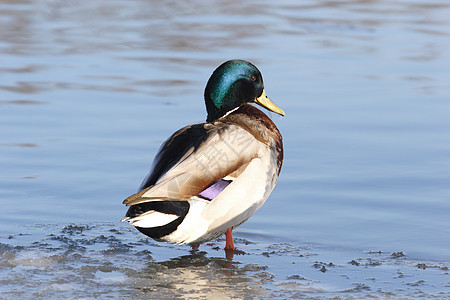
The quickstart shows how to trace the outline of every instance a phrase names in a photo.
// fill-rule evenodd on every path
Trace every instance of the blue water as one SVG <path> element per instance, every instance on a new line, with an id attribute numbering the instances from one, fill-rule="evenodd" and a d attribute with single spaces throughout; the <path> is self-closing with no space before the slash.
<path id="1" fill-rule="evenodd" d="M 449 296 L 450 230 L 450 66 L 450 5 L 445 1 L 285 1 L 271 3 L 258 1 L 234 2 L 111 1 L 106 3 L 54 1 L 0 1 L 0 177 L 0 201 L 2 216 L 0 223 L 0 291 L 9 298 L 22 296 L 47 297 L 184 297 L 197 287 L 197 297 L 234 296 L 242 298 L 329 297 L 442 297 Z M 269 114 L 284 135 L 285 159 L 279 182 L 266 204 L 246 223 L 236 230 L 237 246 L 246 254 L 235 256 L 231 268 L 224 268 L 223 240 L 200 248 L 200 253 L 190 253 L 188 247 L 164 245 L 147 239 L 120 221 L 126 210 L 120 202 L 135 191 L 147 173 L 159 145 L 174 131 L 186 125 L 205 121 L 203 90 L 209 75 L 220 63 L 231 58 L 249 59 L 261 69 L 269 97 L 287 113 L 285 117 Z"/>

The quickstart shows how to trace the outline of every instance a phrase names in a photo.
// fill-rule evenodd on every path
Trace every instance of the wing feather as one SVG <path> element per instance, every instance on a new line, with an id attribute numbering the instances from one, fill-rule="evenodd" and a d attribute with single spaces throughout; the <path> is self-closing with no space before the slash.
<path id="1" fill-rule="evenodd" d="M 190 200 L 215 182 L 231 174 L 238 172 L 243 167 L 247 166 L 252 159 L 258 157 L 260 142 L 249 132 L 237 125 L 216 122 L 212 124 L 208 123 L 192 125 L 179 130 L 165 142 L 156 156 L 153 170 L 142 184 L 141 191 L 125 199 L 123 203 L 128 206 L 151 201 L 177 201 Z"/>

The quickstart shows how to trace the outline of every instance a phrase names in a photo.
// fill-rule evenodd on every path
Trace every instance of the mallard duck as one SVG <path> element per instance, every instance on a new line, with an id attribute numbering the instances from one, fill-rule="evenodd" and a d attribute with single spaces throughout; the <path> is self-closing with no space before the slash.
<path id="1" fill-rule="evenodd" d="M 284 116 L 284 112 L 269 99 L 265 92 L 261 73 L 252 63 L 242 60 L 231 60 L 223 63 L 214 71 L 207 83 L 204 95 L 207 113 L 206 122 L 187 126 L 175 132 L 161 147 L 154 160 L 153 168 L 140 187 L 139 192 L 122 201 L 129 208 L 123 221 L 127 221 L 144 234 L 158 241 L 195 245 L 214 239 L 225 233 L 226 237 L 226 249 L 234 249 L 232 230 L 248 220 L 265 202 L 276 184 L 283 161 L 283 148 L 282 137 L 277 127 L 265 113 L 248 103 L 256 103 L 271 111 Z"/>

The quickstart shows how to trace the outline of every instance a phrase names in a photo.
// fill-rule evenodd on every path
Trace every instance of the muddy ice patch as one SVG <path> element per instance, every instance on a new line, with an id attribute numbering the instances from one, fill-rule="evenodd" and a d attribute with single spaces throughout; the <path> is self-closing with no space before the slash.
<path id="1" fill-rule="evenodd" d="M 45 298 L 85 298 L 108 297 L 159 298 L 289 298 L 315 298 L 416 297 L 450 297 L 450 277 L 447 263 L 428 260 L 419 260 L 411 258 L 403 251 L 390 252 L 379 250 L 362 251 L 345 248 L 335 248 L 324 245 L 289 242 L 277 242 L 277 238 L 236 231 L 236 251 L 232 260 L 226 258 L 223 250 L 224 240 L 220 239 L 201 245 L 199 250 L 193 250 L 188 246 L 178 246 L 165 243 L 159 243 L 147 238 L 128 226 L 114 223 L 97 224 L 68 224 L 63 226 L 43 224 L 20 228 L 17 233 L 0 237 L 0 299 L 8 299 L 22 297 Z"/>

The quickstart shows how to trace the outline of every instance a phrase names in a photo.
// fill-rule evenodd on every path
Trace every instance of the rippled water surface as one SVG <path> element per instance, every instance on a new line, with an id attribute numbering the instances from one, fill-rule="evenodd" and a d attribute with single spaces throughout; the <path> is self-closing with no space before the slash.
<path id="1" fill-rule="evenodd" d="M 450 4 L 446 1 L 208 1 L 0 1 L 0 259 L 0 298 L 91 298 L 96 297 L 187 298 L 385 298 L 450 298 L 450 64 Z M 209 75 L 220 63 L 231 58 L 248 59 L 258 66 L 264 77 L 266 90 L 271 99 L 287 112 L 285 118 L 270 114 L 284 136 L 285 161 L 278 185 L 265 205 L 246 223 L 235 231 L 238 252 L 231 261 L 224 258 L 223 239 L 202 245 L 197 252 L 187 247 L 154 242 L 120 221 L 126 210 L 120 202 L 136 191 L 162 141 L 183 125 L 205 121 L 203 90 Z"/>

